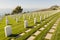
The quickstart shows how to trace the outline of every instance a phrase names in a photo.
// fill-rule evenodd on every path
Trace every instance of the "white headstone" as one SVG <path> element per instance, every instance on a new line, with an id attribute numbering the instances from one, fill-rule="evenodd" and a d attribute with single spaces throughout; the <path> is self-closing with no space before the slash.
<path id="1" fill-rule="evenodd" d="M 24 20 L 24 28 L 28 27 L 28 23 L 27 20 Z"/>
<path id="2" fill-rule="evenodd" d="M 18 22 L 18 18 L 16 18 L 16 22 Z"/>
<path id="3" fill-rule="evenodd" d="M 6 25 L 10 24 L 9 23 L 9 22 L 6 18 Z"/>
<path id="4" fill-rule="evenodd" d="M 36 24 L 37 23 L 37 19 L 35 17 L 34 19 L 34 24 Z"/>
<path id="5" fill-rule="evenodd" d="M 6 25 L 10 24 L 9 23 L 8 19 L 7 18 L 6 16 Z"/>
<path id="6" fill-rule="evenodd" d="M 9 25 L 4 28 L 5 32 L 5 36 L 7 37 L 11 35 L 12 34 L 12 30 L 10 25 Z"/>

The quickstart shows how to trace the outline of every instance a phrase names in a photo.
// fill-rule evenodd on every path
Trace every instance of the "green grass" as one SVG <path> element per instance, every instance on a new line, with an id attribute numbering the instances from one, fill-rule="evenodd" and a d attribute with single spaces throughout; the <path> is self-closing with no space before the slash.
<path id="1" fill-rule="evenodd" d="M 39 26 L 33 29 L 29 32 L 17 39 L 17 40 L 21 39 L 19 40 L 25 40 L 30 36 L 36 31 L 47 23 L 55 16 L 53 16 L 49 18 Z M 54 20 L 53 22 L 55 22 Z"/>
<path id="2" fill-rule="evenodd" d="M 35 40 L 44 40 L 44 37 L 51 28 L 55 22 L 56 20 L 56 18 L 53 20 L 52 21 L 45 29 L 46 30 L 44 30 L 37 36 L 36 36 Z"/>
<path id="3" fill-rule="evenodd" d="M 56 31 L 55 31 L 53 36 L 52 36 L 51 40 L 60 40 L 60 20 L 57 26 Z"/>
<path id="4" fill-rule="evenodd" d="M 48 14 L 50 15 L 51 13 L 52 15 L 54 11 L 49 11 L 47 12 L 35 12 L 28 14 L 30 13 L 26 14 L 28 13 L 24 14 L 22 14 L 20 18 L 18 17 L 20 16 L 16 14 L 15 16 L 19 19 L 19 21 L 17 24 L 16 21 L 14 18 L 14 17 L 11 16 L 11 18 L 9 14 L 8 16 L 9 23 L 12 27 L 12 34 L 19 34 L 24 32 L 29 29 L 31 28 L 25 28 L 24 27 L 24 22 L 23 15 L 25 15 L 25 16 L 28 21 L 28 23 L 29 27 L 32 27 L 37 24 L 34 24 L 33 20 L 34 22 L 34 17 L 36 17 L 37 18 L 37 22 L 41 24 L 40 26 L 37 26 L 37 28 L 32 28 L 32 30 L 24 35 L 16 39 L 18 40 L 19 38 L 19 40 L 22 39 L 23 40 L 27 38 L 31 35 L 37 30 L 42 27 L 49 22 L 55 17 L 56 17 L 56 15 L 57 15 L 59 14 L 54 14 L 55 16 L 53 16 L 53 15 L 48 17 L 46 16 L 46 18 L 45 20 L 43 15 L 49 15 Z M 4 28 L 6 25 L 5 20 L 6 22 L 6 18 L 4 18 L 7 16 L 4 16 L 4 17 L 0 22 L 0 40 L 7 40 L 11 38 L 15 38 L 13 37 L 5 37 Z M 42 16 L 42 23 L 40 23 L 40 16 Z M 31 19 L 29 21 L 29 15 L 31 15 Z M 35 15 L 33 18 L 33 13 Z M 45 22 L 43 22 L 44 19 Z"/>

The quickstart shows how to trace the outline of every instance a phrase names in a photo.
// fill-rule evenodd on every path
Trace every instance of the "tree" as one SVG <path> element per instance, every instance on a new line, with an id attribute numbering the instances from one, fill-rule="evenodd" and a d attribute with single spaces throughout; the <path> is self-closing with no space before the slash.
<path id="1" fill-rule="evenodd" d="M 17 6 L 12 12 L 12 14 L 17 14 L 22 12 L 24 10 L 20 7 L 22 6 Z"/>

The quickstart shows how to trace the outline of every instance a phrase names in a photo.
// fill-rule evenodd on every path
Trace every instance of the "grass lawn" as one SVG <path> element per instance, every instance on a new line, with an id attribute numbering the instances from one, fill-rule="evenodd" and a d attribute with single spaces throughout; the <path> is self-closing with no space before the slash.
<path id="1" fill-rule="evenodd" d="M 29 32 L 22 36 L 26 36 L 28 38 L 29 36 L 32 35 L 32 33 L 34 33 L 34 31 L 38 30 L 40 28 L 40 26 L 42 27 L 41 25 L 43 25 L 44 26 L 45 24 L 49 22 L 48 20 L 52 20 L 53 19 L 53 16 L 52 15 L 54 15 L 54 13 L 56 11 L 32 12 L 32 13 L 21 14 L 21 15 L 20 14 L 18 15 L 17 13 L 16 15 L 8 15 L 7 17 L 8 17 L 8 20 L 9 20 L 9 25 L 11 25 L 12 28 L 12 34 L 16 35 L 16 34 L 25 33 L 26 30 L 28 30 L 28 29 L 33 29 L 31 30 L 31 33 Z M 12 36 L 12 37 L 5 37 L 4 28 L 6 26 L 6 16 L 3 17 L 2 20 L 0 20 L 0 40 L 7 40 L 11 38 L 15 38 L 15 36 Z M 36 28 L 24 28 L 24 20 L 26 18 L 28 22 L 28 27 L 34 27 L 35 25 L 40 24 L 40 22 L 42 22 L 41 25 L 40 25 L 39 27 L 38 26 Z M 60 31 L 60 28 L 59 27 L 57 27 L 57 31 L 56 30 L 57 34 L 55 38 L 59 40 L 59 36 L 58 35 L 60 34 L 58 33 Z M 37 24 L 34 24 L 34 18 L 37 18 Z M 59 15 L 59 13 L 56 13 L 57 16 L 54 16 L 54 17 L 57 17 Z M 42 21 L 40 21 L 40 16 L 43 18 L 41 19 Z M 16 22 L 16 18 L 18 18 L 18 22 Z M 20 37 L 19 38 L 16 38 L 17 40 L 19 39 L 20 40 Z M 44 19 L 44 15 L 45 15 L 45 19 Z M 43 22 L 43 20 L 47 22 Z M 46 28 L 46 30 L 49 30 Z M 21 36 L 22 39 L 23 37 Z M 47 16 L 48 14 L 49 16 Z M 30 33 L 30 35 L 28 33 Z M 30 16 L 30 18 L 29 17 Z M 33 31 L 33 30 L 35 30 Z M 55 22 L 55 21 L 54 21 Z M 55 36 L 55 35 L 54 35 Z"/>

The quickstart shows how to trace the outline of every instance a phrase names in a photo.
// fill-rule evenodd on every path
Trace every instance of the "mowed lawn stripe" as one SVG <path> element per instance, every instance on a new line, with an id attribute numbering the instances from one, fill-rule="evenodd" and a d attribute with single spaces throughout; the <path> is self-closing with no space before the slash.
<path id="1" fill-rule="evenodd" d="M 47 26 L 48 27 L 44 29 L 46 30 L 44 30 L 37 36 L 36 36 L 35 40 L 43 40 L 45 35 L 46 35 L 47 31 L 48 32 L 55 22 L 57 18 L 53 19 L 53 21 Z"/>
<path id="2" fill-rule="evenodd" d="M 57 26 L 56 31 L 55 31 L 53 36 L 52 36 L 51 40 L 60 40 L 60 20 L 59 23 Z"/>
<path id="3" fill-rule="evenodd" d="M 34 33 L 35 31 L 38 30 L 41 26 L 45 25 L 46 23 L 49 22 L 54 16 L 53 16 L 47 19 L 46 22 L 43 22 L 40 26 L 31 30 L 30 32 L 27 33 L 16 40 L 20 39 L 20 40 L 25 40 L 26 38 L 29 37 L 32 33 Z M 35 30 L 33 31 L 33 30 Z M 49 19 L 49 20 L 48 19 Z M 30 33 L 30 34 L 29 33 Z M 29 35 L 28 35 L 29 34 Z"/>

